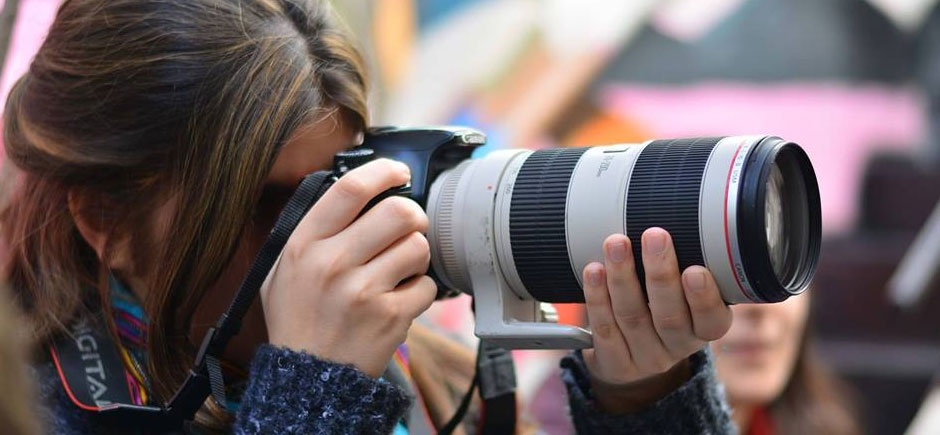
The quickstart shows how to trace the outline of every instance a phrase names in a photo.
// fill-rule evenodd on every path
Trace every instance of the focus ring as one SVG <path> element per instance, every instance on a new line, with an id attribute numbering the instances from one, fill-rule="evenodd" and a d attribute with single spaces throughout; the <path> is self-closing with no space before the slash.
<path id="1" fill-rule="evenodd" d="M 571 149 L 542 150 L 532 153 L 522 165 L 513 186 L 510 210 L 509 225 L 511 249 L 517 272 L 527 291 L 536 299 L 549 302 L 583 302 L 583 295 L 578 281 L 572 270 L 568 252 L 565 228 L 565 213 L 568 190 L 572 174 L 581 156 L 587 148 Z"/>
<path id="2" fill-rule="evenodd" d="M 457 254 L 455 227 L 454 223 L 455 215 L 456 196 L 459 183 L 463 174 L 470 165 L 469 160 L 457 166 L 444 177 L 435 218 L 434 235 L 440 254 L 445 280 L 450 281 L 446 283 L 461 291 L 468 292 L 472 290 L 469 279 L 465 273 Z"/>
<path id="3" fill-rule="evenodd" d="M 641 235 L 649 227 L 662 227 L 671 235 L 678 260 L 680 271 L 691 265 L 705 265 L 700 237 L 699 221 L 699 200 L 722 200 L 718 198 L 700 198 L 703 176 L 710 154 L 721 138 L 695 138 L 691 139 L 653 141 L 646 146 L 640 154 L 634 167 L 628 189 L 625 215 L 627 234 L 632 243 L 637 273 L 641 286 L 646 290 L 645 273 L 642 262 Z"/>

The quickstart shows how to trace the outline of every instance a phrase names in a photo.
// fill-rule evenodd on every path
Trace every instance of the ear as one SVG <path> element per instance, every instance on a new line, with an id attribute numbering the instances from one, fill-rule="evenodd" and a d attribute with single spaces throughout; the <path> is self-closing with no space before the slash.
<path id="1" fill-rule="evenodd" d="M 99 259 L 103 259 L 105 248 L 107 244 L 108 234 L 104 229 L 106 226 L 102 220 L 89 215 L 87 212 L 92 207 L 87 207 L 87 199 L 82 196 L 76 189 L 70 189 L 68 193 L 68 206 L 69 210 L 77 229 L 88 245 L 92 247 L 96 253 Z"/>

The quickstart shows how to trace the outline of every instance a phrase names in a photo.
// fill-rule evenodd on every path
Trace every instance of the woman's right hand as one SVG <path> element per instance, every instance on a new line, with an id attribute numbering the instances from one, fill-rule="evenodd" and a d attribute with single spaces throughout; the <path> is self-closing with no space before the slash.
<path id="1" fill-rule="evenodd" d="M 373 377 L 379 377 L 399 344 L 404 341 L 412 321 L 429 307 L 436 295 L 436 283 L 426 275 L 430 258 L 429 244 L 424 235 L 429 220 L 418 204 L 407 198 L 393 196 L 385 199 L 357 219 L 368 202 L 388 189 L 406 184 L 410 178 L 410 170 L 405 164 L 380 158 L 350 172 L 338 180 L 310 210 L 290 237 L 281 255 L 261 290 L 261 295 L 270 344 L 309 353 L 325 360 L 352 365 Z"/>

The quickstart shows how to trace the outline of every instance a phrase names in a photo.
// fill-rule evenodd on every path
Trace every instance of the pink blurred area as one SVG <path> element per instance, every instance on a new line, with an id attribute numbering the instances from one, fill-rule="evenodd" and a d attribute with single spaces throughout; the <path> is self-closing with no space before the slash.
<path id="1" fill-rule="evenodd" d="M 41 45 L 47 31 L 52 22 L 61 0 L 20 0 L 16 21 L 14 25 L 9 48 L 0 78 L 0 93 L 4 102 L 11 87 L 20 76 L 27 71 L 29 64 Z M 0 142 L 0 163 L 4 156 L 4 148 Z M 0 258 L 6 255 L 4 247 L 0 243 Z M 0 1 L 0 5 L 5 5 L 5 1 Z"/>
<path id="2" fill-rule="evenodd" d="M 4 100 L 13 84 L 28 68 L 29 64 L 42 42 L 48 29 L 52 22 L 57 9 L 62 0 L 20 0 L 16 22 L 14 26 L 9 52 L 0 79 L 0 87 Z"/>
<path id="3" fill-rule="evenodd" d="M 601 105 L 606 112 L 640 124 L 651 134 L 660 138 L 716 135 L 772 134 L 797 143 L 804 147 L 813 162 L 819 182 L 823 213 L 823 229 L 828 234 L 846 232 L 855 224 L 862 174 L 866 160 L 874 152 L 881 150 L 910 149 L 920 144 L 926 125 L 923 95 L 913 89 L 899 89 L 876 85 L 836 83 L 789 83 L 783 84 L 703 83 L 690 86 L 676 87 L 620 85 L 612 86 L 602 93 Z"/>

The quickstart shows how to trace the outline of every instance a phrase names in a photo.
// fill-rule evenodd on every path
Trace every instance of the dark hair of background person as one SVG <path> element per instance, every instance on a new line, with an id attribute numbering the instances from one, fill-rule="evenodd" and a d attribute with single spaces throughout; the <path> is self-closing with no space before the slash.
<path id="1" fill-rule="evenodd" d="M 150 321 L 146 339 L 153 393 L 158 401 L 168 399 L 183 380 L 195 352 L 188 336 L 195 308 L 230 259 L 261 195 L 262 185 L 281 147 L 295 130 L 338 111 L 347 127 L 360 130 L 368 124 L 364 62 L 344 28 L 335 22 L 328 3 L 314 0 L 65 0 L 55 21 L 29 70 L 10 91 L 4 115 L 4 142 L 8 162 L 16 166 L 3 183 L 6 206 L 0 207 L 0 229 L 10 251 L 5 269 L 37 340 L 46 342 L 98 306 L 108 309 L 108 270 L 82 238 L 69 211 L 69 200 L 80 205 L 79 212 L 113 236 L 108 241 L 131 240 L 137 275 L 147 277 L 150 288 L 143 303 Z M 226 427 L 229 417 L 219 409 L 202 410 L 198 420 L 209 427 Z M 168 227 L 168 244 L 156 244 L 150 229 Z M 154 217 L 158 205 L 174 203 L 172 216 Z"/>
<path id="2" fill-rule="evenodd" d="M 769 404 L 768 409 L 776 433 L 784 435 L 795 434 L 811 434 L 856 435 L 864 433 L 860 426 L 857 408 L 847 385 L 833 374 L 819 359 L 813 350 L 812 339 L 814 332 L 812 328 L 814 315 L 810 314 L 801 341 L 796 361 L 789 379 L 783 391 L 778 398 Z"/>

